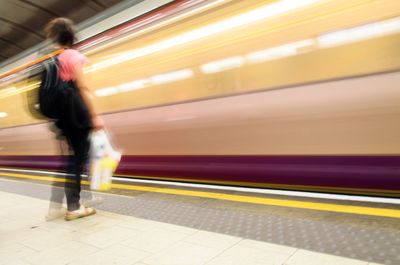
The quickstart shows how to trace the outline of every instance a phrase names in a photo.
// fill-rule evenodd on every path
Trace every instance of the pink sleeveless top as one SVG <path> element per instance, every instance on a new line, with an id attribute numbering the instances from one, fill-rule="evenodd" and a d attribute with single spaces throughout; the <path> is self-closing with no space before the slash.
<path id="1" fill-rule="evenodd" d="M 79 51 L 72 49 L 65 49 L 58 57 L 60 68 L 59 72 L 60 76 L 61 79 L 65 81 L 76 80 L 75 73 L 75 67 L 81 67 L 84 65 L 89 63 L 89 61 L 87 57 L 79 52 Z"/>

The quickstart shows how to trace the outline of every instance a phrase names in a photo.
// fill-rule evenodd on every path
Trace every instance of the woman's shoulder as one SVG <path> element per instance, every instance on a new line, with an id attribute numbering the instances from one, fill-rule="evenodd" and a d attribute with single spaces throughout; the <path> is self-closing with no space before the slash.
<path id="1" fill-rule="evenodd" d="M 74 62 L 78 61 L 84 63 L 84 64 L 88 62 L 88 60 L 86 56 L 77 50 L 73 49 L 66 49 L 59 55 L 59 59 L 62 61 L 74 61 Z"/>
<path id="2" fill-rule="evenodd" d="M 84 56 L 82 53 L 77 50 L 73 49 L 65 49 L 65 50 L 61 52 L 60 57 L 80 57 Z"/>

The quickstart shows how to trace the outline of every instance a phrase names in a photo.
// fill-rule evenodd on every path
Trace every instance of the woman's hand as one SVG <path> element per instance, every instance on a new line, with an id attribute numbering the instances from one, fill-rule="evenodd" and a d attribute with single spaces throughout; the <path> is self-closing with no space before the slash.
<path id="1" fill-rule="evenodd" d="M 93 126 L 93 130 L 96 131 L 103 129 L 104 129 L 104 123 L 102 119 L 98 116 L 97 116 L 92 120 Z"/>

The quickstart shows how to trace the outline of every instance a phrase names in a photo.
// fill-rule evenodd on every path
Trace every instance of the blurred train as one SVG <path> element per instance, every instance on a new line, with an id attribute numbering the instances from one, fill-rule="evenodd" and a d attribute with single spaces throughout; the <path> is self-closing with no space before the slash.
<path id="1" fill-rule="evenodd" d="M 400 197 L 400 0 L 284 0 L 280 1 L 198 0 L 194 1 L 175 1 L 78 43 L 76 47 L 89 57 L 91 64 L 84 70 L 89 77 L 97 108 L 101 112 L 117 148 L 122 149 L 124 154 L 117 175 L 121 176 L 255 187 Z M 27 95 L 35 91 L 39 83 L 38 78 L 22 78 L 24 71 L 30 71 L 44 59 L 40 58 L 34 62 L 0 76 L 0 167 L 58 169 L 61 163 L 59 147 L 45 120 L 36 118 L 27 109 Z"/>

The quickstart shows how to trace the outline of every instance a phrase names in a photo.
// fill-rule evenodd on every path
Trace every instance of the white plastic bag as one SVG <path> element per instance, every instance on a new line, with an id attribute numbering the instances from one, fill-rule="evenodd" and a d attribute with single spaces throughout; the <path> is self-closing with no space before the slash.
<path id="1" fill-rule="evenodd" d="M 90 167 L 89 174 L 90 186 L 91 190 L 106 191 L 111 189 L 112 176 L 118 165 L 121 157 L 121 153 L 114 150 L 105 131 L 100 129 L 99 131 L 93 132 L 90 137 L 91 146 L 90 147 Z"/>

